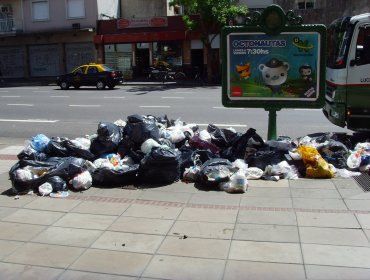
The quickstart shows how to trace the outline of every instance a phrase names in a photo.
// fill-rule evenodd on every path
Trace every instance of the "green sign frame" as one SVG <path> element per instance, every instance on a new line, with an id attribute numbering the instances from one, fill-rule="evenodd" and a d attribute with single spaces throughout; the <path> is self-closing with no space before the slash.
<path id="1" fill-rule="evenodd" d="M 271 5 L 260 14 L 256 12 L 246 19 L 246 26 L 228 26 L 223 28 L 221 34 L 222 70 L 222 102 L 225 107 L 254 108 L 263 108 L 274 113 L 283 108 L 322 108 L 325 100 L 325 68 L 326 46 L 326 25 L 302 25 L 302 18 L 295 16 L 292 11 L 284 12 L 279 5 Z"/>

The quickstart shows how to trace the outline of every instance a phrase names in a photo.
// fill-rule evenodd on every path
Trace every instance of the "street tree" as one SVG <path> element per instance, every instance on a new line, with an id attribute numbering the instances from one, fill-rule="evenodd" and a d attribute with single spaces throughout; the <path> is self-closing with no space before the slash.
<path id="1" fill-rule="evenodd" d="M 189 31 L 199 31 L 201 35 L 201 40 L 204 45 L 205 51 L 207 55 L 207 75 L 208 81 L 212 81 L 217 73 L 213 73 L 213 69 L 212 64 L 217 62 L 213 59 L 220 59 L 212 56 L 212 43 L 218 34 L 219 34 L 222 27 L 234 22 L 236 18 L 246 16 L 248 10 L 245 5 L 238 5 L 239 0 L 172 0 L 169 5 L 174 6 L 178 5 L 184 7 L 184 11 L 183 20 L 186 26 Z M 195 20 L 194 14 L 195 15 L 199 16 L 199 20 Z"/>

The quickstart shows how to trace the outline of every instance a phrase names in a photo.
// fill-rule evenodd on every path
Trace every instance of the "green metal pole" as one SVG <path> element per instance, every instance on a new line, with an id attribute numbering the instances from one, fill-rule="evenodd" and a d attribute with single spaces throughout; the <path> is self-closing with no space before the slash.
<path id="1" fill-rule="evenodd" d="M 267 135 L 268 140 L 276 140 L 277 138 L 277 133 L 276 116 L 278 115 L 275 113 L 281 109 L 271 108 L 265 108 L 265 110 L 269 112 L 268 127 L 268 137 Z"/>

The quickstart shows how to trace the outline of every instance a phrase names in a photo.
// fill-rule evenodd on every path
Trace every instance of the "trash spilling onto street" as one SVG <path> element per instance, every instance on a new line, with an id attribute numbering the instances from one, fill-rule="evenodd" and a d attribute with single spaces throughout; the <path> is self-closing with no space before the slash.
<path id="1" fill-rule="evenodd" d="M 43 196 L 59 198 L 67 197 L 70 191 L 84 191 L 93 186 L 102 188 L 113 187 L 121 187 L 131 185 L 148 188 L 167 185 L 181 180 L 186 183 L 192 183 L 198 188 L 224 191 L 230 193 L 242 193 L 247 191 L 249 180 L 264 180 L 277 181 L 281 179 L 316 178 L 329 178 L 340 177 L 347 178 L 370 172 L 370 141 L 365 137 L 358 137 L 344 133 L 320 133 L 308 135 L 293 140 L 284 135 L 275 140 L 264 140 L 253 127 L 242 133 L 232 128 L 220 128 L 212 124 L 201 130 L 197 124 L 191 124 L 178 120 L 170 120 L 167 116 L 159 117 L 135 114 L 128 116 L 126 120 L 118 120 L 114 122 L 100 122 L 94 134 L 71 139 L 60 137 L 49 137 L 43 134 L 38 134 L 26 140 L 23 150 L 17 155 L 19 161 L 10 168 L 9 175 L 12 185 L 12 192 L 17 195 L 33 192 Z"/>

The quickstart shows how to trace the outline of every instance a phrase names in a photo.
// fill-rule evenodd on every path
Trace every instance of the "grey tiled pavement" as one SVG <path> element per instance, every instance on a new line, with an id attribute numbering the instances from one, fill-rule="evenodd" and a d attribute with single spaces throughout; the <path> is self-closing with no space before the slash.
<path id="1" fill-rule="evenodd" d="M 130 279 L 328 279 L 370 279 L 370 194 L 365 192 L 351 179 L 332 179 L 324 180 L 300 179 L 275 182 L 250 179 L 248 191 L 244 194 L 230 194 L 214 191 L 207 192 L 196 189 L 193 184 L 176 183 L 163 187 L 150 189 L 92 188 L 82 193 L 71 192 L 69 198 L 59 199 L 34 195 L 23 195 L 18 198 L 0 195 L 0 279 L 56 279 L 60 280 L 79 279 L 107 280 Z M 8 143 L 0 137 L 0 191 L 5 191 L 11 187 L 7 172 L 16 161 L 15 155 L 23 148 L 23 143 Z"/>

